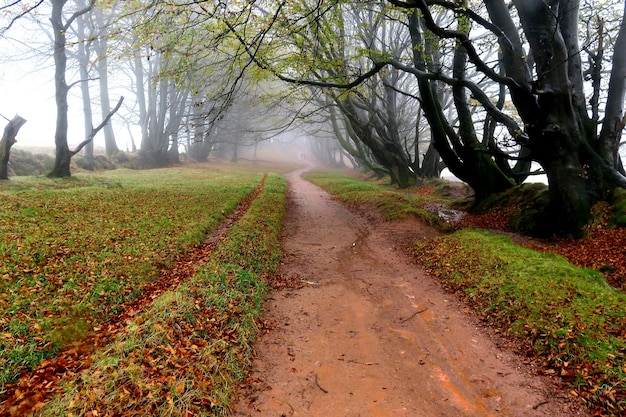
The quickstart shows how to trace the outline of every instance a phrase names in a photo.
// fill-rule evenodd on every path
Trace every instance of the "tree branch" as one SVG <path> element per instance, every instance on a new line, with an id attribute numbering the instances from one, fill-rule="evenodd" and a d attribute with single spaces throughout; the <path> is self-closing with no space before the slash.
<path id="1" fill-rule="evenodd" d="M 111 110 L 103 120 L 96 128 L 92 128 L 91 132 L 84 141 L 79 144 L 75 150 L 69 152 L 72 157 L 79 152 L 85 146 L 94 139 L 95 135 L 106 125 L 114 114 L 118 111 L 121 106 L 125 97 L 121 96 L 115 108 Z"/>
<path id="2" fill-rule="evenodd" d="M 449 77 L 442 74 L 424 72 L 395 60 L 389 60 L 388 63 L 396 68 L 413 74 L 417 77 L 422 79 L 435 80 L 441 81 L 452 86 L 462 86 L 469 89 L 476 100 L 478 100 L 488 113 L 497 121 L 503 124 L 518 143 L 523 144 L 528 141 L 528 137 L 513 118 L 502 112 L 496 107 L 485 93 L 479 86 L 472 82 L 467 80 L 461 80 Z"/>
<path id="3" fill-rule="evenodd" d="M 388 0 L 390 3 L 400 7 L 409 8 L 415 8 L 421 11 L 426 27 L 436 35 L 442 38 L 448 38 L 457 39 L 459 43 L 465 47 L 470 60 L 476 67 L 488 77 L 494 81 L 505 84 L 511 88 L 520 88 L 518 82 L 513 78 L 501 75 L 488 66 L 480 57 L 473 45 L 467 34 L 461 31 L 444 29 L 437 24 L 430 12 L 429 5 L 436 4 L 449 9 L 457 13 L 462 13 L 475 20 L 498 36 L 506 41 L 510 41 L 496 26 L 483 19 L 478 15 L 461 8 L 456 4 L 445 1 L 414 0 L 410 3 L 396 0 Z"/>
<path id="4" fill-rule="evenodd" d="M 86 82 L 98 80 L 101 78 L 99 77 L 94 78 L 82 79 L 73 82 L 67 86 L 68 91 L 74 86 L 83 82 Z"/>
<path id="5" fill-rule="evenodd" d="M 24 11 L 13 18 L 6 27 L 0 29 L 0 36 L 2 36 L 6 31 L 10 29 L 15 22 L 22 17 L 29 13 L 42 4 L 44 0 L 39 0 L 36 4 L 29 8 L 25 10 Z M 18 0 L 11 4 L 1 8 L 0 10 L 13 6 L 21 2 L 21 0 Z"/>
<path id="6" fill-rule="evenodd" d="M 384 62 L 375 62 L 373 67 L 365 73 L 357 77 L 353 81 L 346 83 L 339 83 L 311 80 L 293 78 L 282 75 L 275 70 L 267 63 L 261 60 L 240 35 L 236 31 L 230 22 L 225 21 L 225 23 L 229 29 L 234 35 L 240 43 L 251 60 L 253 62 L 261 69 L 266 70 L 279 79 L 292 84 L 313 86 L 320 87 L 344 89 L 350 89 L 357 86 L 377 73 L 388 64 Z"/>
<path id="7" fill-rule="evenodd" d="M 64 31 L 67 31 L 75 19 L 93 9 L 94 5 L 95 7 L 96 0 L 90 0 L 89 4 L 84 8 L 75 12 L 74 14 L 70 16 L 64 25 L 63 28 Z"/>

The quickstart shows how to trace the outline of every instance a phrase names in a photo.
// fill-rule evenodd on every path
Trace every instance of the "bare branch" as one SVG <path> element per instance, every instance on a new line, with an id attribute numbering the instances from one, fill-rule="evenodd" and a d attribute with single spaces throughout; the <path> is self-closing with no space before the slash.
<path id="1" fill-rule="evenodd" d="M 118 111 L 121 106 L 125 97 L 121 96 L 115 108 L 111 110 L 103 120 L 96 128 L 92 128 L 91 132 L 84 141 L 79 144 L 76 149 L 70 152 L 71 156 L 73 156 L 79 152 L 85 146 L 94 139 L 95 135 L 106 125 L 114 114 Z"/>
<path id="2" fill-rule="evenodd" d="M 90 0 L 89 4 L 84 8 L 75 12 L 75 13 L 68 18 L 63 28 L 66 32 L 68 30 L 75 19 L 93 9 L 94 5 L 95 7 L 96 0 Z"/>
<path id="3" fill-rule="evenodd" d="M 19 19 L 28 14 L 43 3 L 44 0 L 39 0 L 36 4 L 29 8 L 25 10 L 21 13 L 13 18 L 6 27 L 0 29 L 0 36 L 4 35 L 5 32 L 10 29 L 15 22 Z M 3 9 L 13 6 L 21 2 L 21 0 L 18 0 L 13 3 L 2 8 Z"/>
<path id="4" fill-rule="evenodd" d="M 395 68 L 414 74 L 418 78 L 441 81 L 452 86 L 459 85 L 469 89 L 476 100 L 478 100 L 488 113 L 497 121 L 503 124 L 518 143 L 523 144 L 527 142 L 528 136 L 522 130 L 514 119 L 501 111 L 496 107 L 482 89 L 477 85 L 471 81 L 452 78 L 439 73 L 430 73 L 418 70 L 414 67 L 406 65 L 396 60 L 391 60 L 387 62 Z"/>

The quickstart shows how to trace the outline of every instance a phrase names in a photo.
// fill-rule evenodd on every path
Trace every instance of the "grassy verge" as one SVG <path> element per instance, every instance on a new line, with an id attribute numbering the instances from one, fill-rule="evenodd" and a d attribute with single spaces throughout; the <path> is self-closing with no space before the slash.
<path id="1" fill-rule="evenodd" d="M 17 376 L 22 369 L 31 369 L 65 345 L 83 337 L 93 328 L 117 312 L 118 306 L 137 297 L 145 285 L 158 277 L 160 269 L 166 268 L 174 257 L 187 251 L 200 241 L 257 186 L 262 177 L 260 173 L 223 173 L 191 169 L 172 169 L 148 171 L 115 171 L 100 175 L 79 175 L 71 179 L 59 180 L 35 177 L 22 177 L 0 184 L 0 311 L 0 387 Z"/>
<path id="2" fill-rule="evenodd" d="M 88 416 L 123 415 L 178 416 L 214 416 L 227 414 L 234 387 L 243 376 L 252 359 L 251 343 L 256 333 L 255 320 L 259 314 L 261 303 L 268 287 L 263 279 L 277 268 L 280 256 L 280 231 L 284 210 L 286 183 L 278 176 L 269 176 L 263 191 L 253 203 L 249 211 L 231 230 L 215 251 L 211 260 L 190 280 L 181 285 L 177 290 L 165 293 L 154 302 L 150 309 L 133 320 L 111 346 L 95 353 L 92 367 L 64 385 L 64 393 L 45 406 L 38 415 L 46 416 Z"/>
<path id="3" fill-rule="evenodd" d="M 573 395 L 583 397 L 592 408 L 603 410 L 604 415 L 622 415 L 626 410 L 626 295 L 611 288 L 599 273 L 570 265 L 564 258 L 553 254 L 545 254 L 517 246 L 506 237 L 476 230 L 463 230 L 428 242 L 418 243 L 413 249 L 415 255 L 428 269 L 430 273 L 440 278 L 448 288 L 459 293 L 488 321 L 503 332 L 519 338 L 526 343 L 530 355 L 536 358 L 546 374 L 559 375 L 570 388 Z"/>
<path id="4" fill-rule="evenodd" d="M 401 191 L 379 182 L 373 182 L 363 181 L 331 170 L 314 170 L 306 173 L 305 178 L 321 187 L 347 205 L 354 207 L 360 206 L 374 209 L 381 213 L 387 221 L 398 220 L 410 217 L 415 217 L 428 224 L 440 227 L 446 227 L 445 223 L 440 220 L 436 215 L 423 208 L 428 204 L 445 200 L 434 186 L 428 186 Z"/>

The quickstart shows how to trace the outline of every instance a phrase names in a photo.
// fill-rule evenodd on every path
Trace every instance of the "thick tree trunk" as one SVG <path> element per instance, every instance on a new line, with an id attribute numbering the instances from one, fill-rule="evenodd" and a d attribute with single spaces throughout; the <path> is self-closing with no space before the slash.
<path id="1" fill-rule="evenodd" d="M 16 137 L 20 129 L 27 120 L 17 115 L 6 125 L 3 136 L 0 142 L 0 180 L 8 180 L 8 166 L 10 155 L 10 149 L 16 142 Z"/>
<path id="2" fill-rule="evenodd" d="M 578 64 L 569 54 L 577 52 L 574 16 L 562 16 L 560 21 L 549 4 L 541 0 L 514 0 L 524 31 L 528 39 L 536 66 L 535 71 L 542 75 L 530 92 L 536 99 L 536 108 L 522 115 L 527 128 L 532 158 L 540 163 L 547 175 L 549 184 L 549 204 L 544 232 L 553 235 L 580 237 L 583 233 L 583 227 L 592 220 L 591 207 L 595 202 L 607 199 L 614 188 L 624 182 L 613 165 L 616 161 L 598 151 L 596 130 L 586 128 L 589 118 L 581 103 L 581 88 L 574 84 L 579 83 Z M 516 102 L 518 109 L 524 103 Z"/>
<path id="3" fill-rule="evenodd" d="M 513 186 L 514 182 L 504 174 L 488 153 L 477 151 L 480 146 L 475 134 L 472 120 L 467 105 L 464 87 L 455 87 L 454 92 L 455 105 L 459 118 L 460 127 L 457 133 L 444 114 L 442 103 L 436 92 L 437 87 L 436 82 L 418 76 L 418 84 L 422 101 L 422 109 L 430 125 L 434 146 L 449 170 L 457 177 L 468 184 L 475 191 L 475 197 L 478 202 L 492 195 L 505 191 Z M 409 17 L 409 28 L 413 49 L 413 60 L 415 68 L 424 72 L 428 72 L 431 66 L 438 66 L 433 60 L 437 52 L 428 37 L 424 35 L 418 12 L 414 10 Z M 460 78 L 465 77 L 461 67 L 466 60 L 466 55 L 459 44 L 455 56 L 455 70 Z"/>
<path id="4" fill-rule="evenodd" d="M 561 160 L 557 158 L 542 164 L 548 178 L 549 186 L 549 202 L 548 209 L 541 228 L 538 232 L 543 232 L 551 238 L 551 235 L 566 236 L 577 238 L 582 236 L 583 227 L 590 222 L 591 200 L 586 185 L 585 172 L 577 158 L 577 154 L 563 153 Z"/>
<path id="5" fill-rule="evenodd" d="M 421 166 L 420 175 L 423 178 L 439 178 L 443 169 L 441 159 L 439 154 L 431 142 L 423 158 Z"/>
<path id="6" fill-rule="evenodd" d="M 611 70 L 605 115 L 600 135 L 600 151 L 602 156 L 607 158 L 613 167 L 619 171 L 624 172 L 621 159 L 619 153 L 619 149 L 622 135 L 626 122 L 626 118 L 624 114 L 624 102 L 626 95 L 626 4 L 625 2 L 619 33 L 614 47 L 613 62 Z"/>
<path id="7" fill-rule="evenodd" d="M 88 5 L 84 8 L 75 12 L 64 24 L 63 17 L 63 9 L 68 0 L 52 0 L 51 22 L 54 35 L 54 54 L 53 52 L 55 67 L 55 97 L 57 112 L 55 135 L 56 154 L 54 166 L 48 176 L 53 177 L 71 177 L 70 160 L 73 155 L 70 151 L 68 145 L 67 133 L 68 129 L 68 105 L 67 96 L 69 88 L 66 82 L 66 69 L 67 65 L 66 46 L 66 33 L 73 20 L 86 13 L 95 5 L 95 0 L 90 0 Z"/>

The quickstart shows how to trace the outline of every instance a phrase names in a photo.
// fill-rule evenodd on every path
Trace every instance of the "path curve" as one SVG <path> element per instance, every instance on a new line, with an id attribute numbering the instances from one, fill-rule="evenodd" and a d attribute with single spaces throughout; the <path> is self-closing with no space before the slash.
<path id="1" fill-rule="evenodd" d="M 546 379 L 533 375 L 532 368 L 517 357 L 497 347 L 493 338 L 470 315 L 469 309 L 441 290 L 436 281 L 418 268 L 396 243 L 409 232 L 413 238 L 433 236 L 434 231 L 415 222 L 393 223 L 374 223 L 347 210 L 319 188 L 301 178 L 302 170 L 287 175 L 290 186 L 290 202 L 285 225 L 284 248 L 286 255 L 281 274 L 303 282 L 304 288 L 273 291 L 266 306 L 265 319 L 274 325 L 257 343 L 254 370 L 234 409 L 234 416 L 325 416 L 355 417 L 360 416 L 584 416 L 582 410 L 575 411 L 567 395 L 555 390 Z"/>

